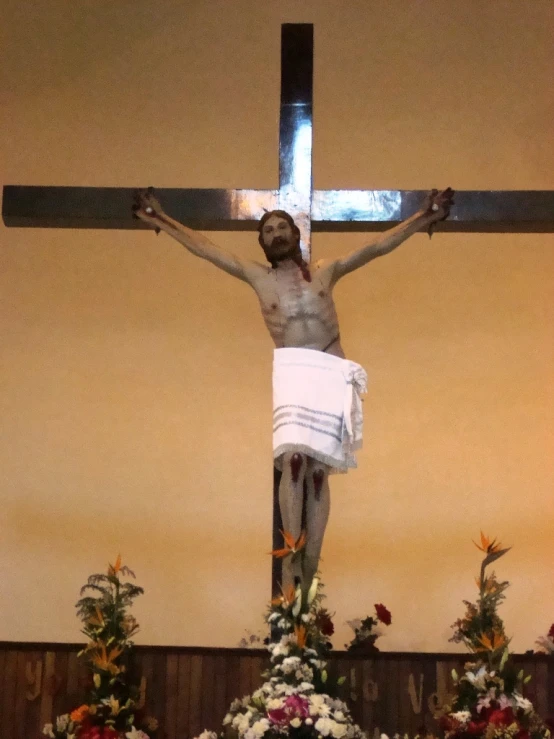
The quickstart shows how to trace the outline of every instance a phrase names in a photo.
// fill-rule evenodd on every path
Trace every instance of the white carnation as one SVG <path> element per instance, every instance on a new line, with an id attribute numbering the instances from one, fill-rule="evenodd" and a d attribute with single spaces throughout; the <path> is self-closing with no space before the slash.
<path id="1" fill-rule="evenodd" d="M 277 643 L 272 647 L 271 652 L 274 657 L 288 655 L 289 651 L 289 648 L 287 644 Z"/>
<path id="2" fill-rule="evenodd" d="M 251 730 L 256 738 L 260 739 L 269 728 L 270 724 L 268 718 L 262 718 L 254 723 Z"/>
<path id="3" fill-rule="evenodd" d="M 328 718 L 321 717 L 317 721 L 313 727 L 323 736 L 329 736 L 332 730 L 332 727 L 335 722 Z"/>
<path id="4" fill-rule="evenodd" d="M 298 717 L 294 717 L 290 722 L 290 726 L 291 726 L 294 728 L 299 728 L 301 725 L 301 719 Z"/>
<path id="5" fill-rule="evenodd" d="M 459 711 L 451 714 L 453 718 L 463 724 L 467 723 L 470 719 L 472 714 L 468 711 Z"/>
<path id="6" fill-rule="evenodd" d="M 327 705 L 323 696 L 319 694 L 314 694 L 310 696 L 309 701 L 310 701 L 309 710 L 310 715 L 315 716 L 328 716 L 330 711 L 329 706 Z"/>
<path id="7" fill-rule="evenodd" d="M 346 735 L 347 731 L 347 725 L 343 723 L 338 723 L 335 721 L 333 721 L 331 730 L 332 736 L 336 739 L 342 739 Z"/>

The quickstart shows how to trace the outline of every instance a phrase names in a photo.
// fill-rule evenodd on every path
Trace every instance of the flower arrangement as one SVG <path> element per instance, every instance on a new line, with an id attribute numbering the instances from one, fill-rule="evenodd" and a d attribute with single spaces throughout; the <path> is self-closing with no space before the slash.
<path id="1" fill-rule="evenodd" d="M 389 626 L 393 620 L 390 611 L 382 604 L 374 604 L 375 611 L 374 615 L 368 616 L 362 620 L 357 619 L 346 622 L 354 631 L 354 636 L 350 643 L 345 645 L 347 651 L 354 651 L 360 653 L 374 653 L 380 651 L 375 644 L 378 637 L 382 635 L 382 631 L 379 625 Z"/>
<path id="2" fill-rule="evenodd" d="M 137 633 L 139 627 L 134 617 L 126 612 L 134 599 L 144 592 L 142 588 L 130 582 L 123 582 L 121 576 L 136 577 L 131 570 L 122 564 L 120 555 L 114 564 L 108 566 L 107 573 L 91 575 L 81 590 L 81 599 L 76 603 L 77 614 L 83 624 L 82 632 L 90 641 L 78 655 L 84 657 L 91 672 L 92 682 L 87 701 L 69 714 L 57 717 L 55 723 L 45 724 L 42 734 L 53 739 L 150 739 L 157 728 L 157 721 L 152 718 L 145 718 L 143 728 L 136 729 L 137 689 L 127 684 L 126 677 L 128 655 L 133 645 L 131 638 Z"/>
<path id="3" fill-rule="evenodd" d="M 549 631 L 546 636 L 541 636 L 537 639 L 535 643 L 539 646 L 539 651 L 543 653 L 550 654 L 554 654 L 554 622 L 551 626 Z"/>
<path id="4" fill-rule="evenodd" d="M 479 659 L 464 666 L 465 673 L 460 677 L 454 669 L 452 673 L 456 692 L 450 706 L 445 706 L 439 721 L 447 739 L 546 739 L 551 736 L 549 730 L 534 710 L 532 703 L 523 696 L 523 686 L 530 678 L 516 671 L 509 657 L 509 640 L 506 636 L 503 623 L 496 610 L 503 599 L 508 582 L 499 582 L 493 572 L 487 575 L 486 568 L 510 550 L 481 534 L 481 544 L 475 544 L 485 554 L 477 583 L 479 593 L 476 604 L 464 600 L 466 611 L 464 617 L 453 624 L 454 634 L 450 641 L 465 644 Z"/>
<path id="5" fill-rule="evenodd" d="M 272 601 L 266 617 L 271 633 L 268 649 L 270 653 L 270 668 L 263 676 L 266 682 L 251 695 L 234 701 L 223 721 L 222 739 L 275 739 L 289 736 L 299 739 L 319 739 L 326 736 L 335 739 L 365 739 L 365 735 L 353 721 L 346 705 L 328 693 L 334 693 L 336 685 L 330 685 L 325 657 L 329 654 L 331 646 L 328 640 L 334 629 L 330 615 L 321 605 L 322 596 L 318 578 L 315 578 L 305 598 L 300 587 L 290 587 Z M 198 739 L 217 739 L 215 732 L 203 732 Z"/>

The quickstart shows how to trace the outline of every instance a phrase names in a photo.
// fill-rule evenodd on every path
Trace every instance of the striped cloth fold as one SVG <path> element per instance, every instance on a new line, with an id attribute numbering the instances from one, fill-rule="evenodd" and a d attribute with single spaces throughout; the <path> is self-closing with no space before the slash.
<path id="1" fill-rule="evenodd" d="M 315 350 L 295 348 L 284 348 L 274 350 L 273 381 L 273 444 L 275 464 L 280 470 L 282 466 L 282 456 L 287 452 L 301 452 L 329 466 L 332 472 L 345 472 L 350 468 L 356 467 L 355 451 L 361 447 L 363 424 L 361 394 L 367 390 L 367 376 L 365 370 L 357 363 Z"/>

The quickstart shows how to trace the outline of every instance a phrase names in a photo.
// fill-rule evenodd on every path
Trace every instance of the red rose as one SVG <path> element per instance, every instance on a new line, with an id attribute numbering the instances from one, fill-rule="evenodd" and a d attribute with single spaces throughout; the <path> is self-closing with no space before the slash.
<path id="1" fill-rule="evenodd" d="M 375 604 L 375 609 L 378 620 L 387 625 L 391 625 L 391 614 L 389 610 L 382 604 Z"/>
<path id="2" fill-rule="evenodd" d="M 485 730 L 488 724 L 484 721 L 478 722 L 474 721 L 470 721 L 467 727 L 467 731 L 469 734 L 476 735 L 482 734 Z"/>
<path id="3" fill-rule="evenodd" d="M 335 630 L 332 620 L 327 611 L 324 609 L 317 613 L 315 622 L 316 626 L 323 635 L 329 637 L 333 635 Z"/>
<path id="4" fill-rule="evenodd" d="M 508 726 L 514 722 L 514 716 L 513 711 L 511 707 L 506 708 L 501 710 L 497 709 L 492 712 L 489 717 L 489 723 L 499 726 Z"/>
<path id="5" fill-rule="evenodd" d="M 548 634 L 549 637 L 554 638 L 554 622 L 551 626 L 549 631 Z"/>

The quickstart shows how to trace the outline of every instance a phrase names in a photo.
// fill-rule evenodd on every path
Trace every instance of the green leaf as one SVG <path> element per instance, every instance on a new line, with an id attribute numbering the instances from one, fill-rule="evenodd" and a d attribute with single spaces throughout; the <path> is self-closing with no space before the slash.
<path id="1" fill-rule="evenodd" d="M 346 676 L 341 676 L 337 681 L 337 685 L 340 686 L 344 684 L 346 680 Z"/>

